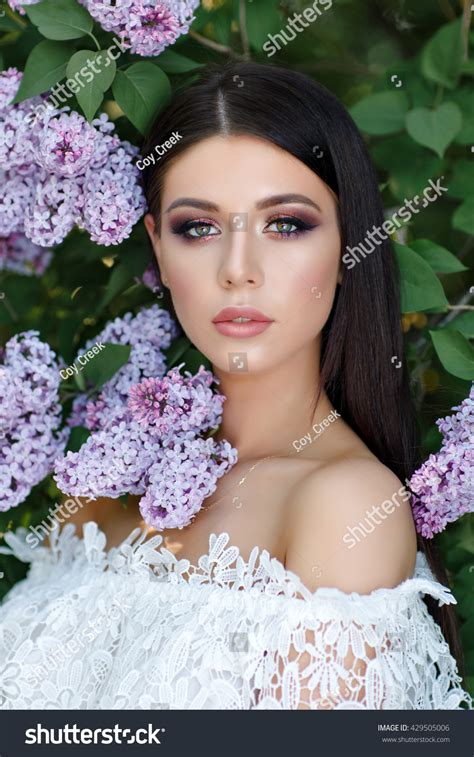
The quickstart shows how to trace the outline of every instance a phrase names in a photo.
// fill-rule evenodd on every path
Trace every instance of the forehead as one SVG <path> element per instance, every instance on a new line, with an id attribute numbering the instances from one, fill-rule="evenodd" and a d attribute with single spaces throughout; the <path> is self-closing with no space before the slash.
<path id="1" fill-rule="evenodd" d="M 221 205 L 235 197 L 245 200 L 249 204 L 271 194 L 294 192 L 304 193 L 330 206 L 334 204 L 335 196 L 331 189 L 309 168 L 301 161 L 285 150 L 264 139 L 248 135 L 218 136 L 208 138 L 190 147 L 172 162 L 165 176 L 163 188 L 165 203 L 178 196 L 204 197 Z"/>

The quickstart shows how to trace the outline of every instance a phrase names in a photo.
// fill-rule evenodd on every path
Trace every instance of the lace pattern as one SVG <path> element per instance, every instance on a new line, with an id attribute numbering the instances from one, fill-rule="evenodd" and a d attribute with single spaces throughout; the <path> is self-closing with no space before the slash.
<path id="1" fill-rule="evenodd" d="M 163 546 L 161 534 L 147 539 L 146 530 L 135 529 L 119 546 L 105 551 L 106 536 L 93 521 L 85 524 L 82 540 L 71 523 L 51 534 L 51 547 L 29 548 L 24 528 L 5 536 L 8 546 L 0 550 L 31 564 L 27 578 L 15 585 L 0 605 L 0 703 L 7 709 L 420 709 L 474 709 L 471 697 L 461 687 L 456 665 L 440 629 L 430 615 L 422 598 L 427 593 L 442 603 L 456 603 L 449 589 L 435 581 L 423 554 L 419 551 L 413 576 L 392 589 L 377 589 L 366 596 L 323 587 L 311 592 L 296 575 L 265 550 L 254 547 L 247 562 L 229 542 L 229 533 L 210 534 L 208 552 L 200 557 L 196 565 L 176 557 Z"/>

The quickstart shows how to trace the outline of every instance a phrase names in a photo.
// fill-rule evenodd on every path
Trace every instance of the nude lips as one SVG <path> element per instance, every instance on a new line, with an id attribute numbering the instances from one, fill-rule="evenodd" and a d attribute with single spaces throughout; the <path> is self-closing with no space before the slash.
<path id="1" fill-rule="evenodd" d="M 242 306 L 238 307 L 227 307 L 223 309 L 213 318 L 213 322 L 216 328 L 221 334 L 234 338 L 246 338 L 254 336 L 261 333 L 267 329 L 273 321 L 264 314 L 254 308 L 247 306 Z M 248 320 L 242 322 L 236 322 L 235 319 L 244 318 Z"/>
<path id="2" fill-rule="evenodd" d="M 230 337 L 241 338 L 252 337 L 266 330 L 271 325 L 272 321 L 251 321 L 244 323 L 237 323 L 230 321 L 223 321 L 215 323 L 214 324 L 217 330 L 222 334 Z"/>

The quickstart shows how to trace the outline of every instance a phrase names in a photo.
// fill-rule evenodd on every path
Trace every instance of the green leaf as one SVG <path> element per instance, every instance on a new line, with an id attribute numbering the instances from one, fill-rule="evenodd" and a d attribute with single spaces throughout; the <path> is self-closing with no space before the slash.
<path id="1" fill-rule="evenodd" d="M 108 282 L 104 296 L 97 309 L 97 313 L 100 313 L 116 296 L 129 287 L 132 282 L 131 280 L 130 271 L 122 263 L 116 263 L 114 266 Z"/>
<path id="2" fill-rule="evenodd" d="M 209 360 L 199 351 L 191 346 L 184 354 L 182 360 L 185 364 L 183 370 L 188 370 L 193 374 L 197 373 L 201 365 L 208 370 L 211 368 L 211 364 Z"/>
<path id="3" fill-rule="evenodd" d="M 445 326 L 446 329 L 453 329 L 459 332 L 468 339 L 474 339 L 474 311 L 463 311 Z"/>
<path id="4" fill-rule="evenodd" d="M 59 82 L 66 74 L 67 63 L 70 57 L 70 50 L 68 46 L 61 43 L 44 40 L 33 48 L 26 62 L 25 69 L 20 86 L 13 103 L 19 103 L 27 99 L 44 92 Z"/>
<path id="5" fill-rule="evenodd" d="M 3 15 L 0 19 L 0 31 L 18 31 L 18 25 L 13 19 Z"/>
<path id="6" fill-rule="evenodd" d="M 249 0 L 246 4 L 246 25 L 249 42 L 252 48 L 258 51 L 264 50 L 266 52 L 265 44 L 270 44 L 269 35 L 278 33 L 284 24 L 282 22 L 282 17 L 278 9 L 278 4 L 271 0 Z"/>
<path id="7" fill-rule="evenodd" d="M 410 247 L 394 243 L 398 263 L 400 271 L 401 297 L 401 309 L 402 313 L 430 310 L 443 311 L 447 309 L 448 303 L 442 285 L 427 262 L 414 251 Z"/>
<path id="8" fill-rule="evenodd" d="M 453 330 L 442 329 L 438 331 L 430 331 L 431 338 L 438 357 L 444 368 L 453 375 L 466 380 L 474 380 L 474 350 L 464 336 L 460 333 Z"/>
<path id="9" fill-rule="evenodd" d="M 469 149 L 474 143 L 474 101 L 472 84 L 464 86 L 460 86 L 449 94 L 450 101 L 458 105 L 461 111 L 463 118 L 463 125 L 460 131 L 456 136 L 455 143 L 463 145 L 469 145 Z"/>
<path id="10" fill-rule="evenodd" d="M 471 195 L 474 196 L 474 168 L 472 160 L 459 159 L 453 163 L 453 174 L 449 182 L 450 195 L 456 198 L 463 200 Z"/>
<path id="11" fill-rule="evenodd" d="M 30 6 L 25 6 L 25 10 L 31 21 L 35 24 L 42 35 L 48 39 L 57 40 L 67 40 L 79 38 L 91 32 L 94 22 L 88 11 L 74 0 L 42 0 L 44 1 Z"/>
<path id="12" fill-rule="evenodd" d="M 96 314 L 100 313 L 115 297 L 136 284 L 134 278 L 142 275 L 149 261 L 149 251 L 147 246 L 143 245 L 137 245 L 130 246 L 124 245 L 121 250 L 121 258 L 119 262 L 115 263 L 110 276 L 104 296 L 97 309 Z"/>
<path id="13" fill-rule="evenodd" d="M 389 185 L 391 193 L 402 202 L 407 198 L 413 197 L 417 194 L 421 194 L 422 190 L 427 186 L 429 179 L 442 173 L 442 161 L 425 148 L 413 141 L 406 133 L 398 135 L 387 137 L 373 146 L 372 156 L 377 165 L 384 171 L 388 171 Z"/>
<path id="14" fill-rule="evenodd" d="M 460 76 L 463 60 L 462 23 L 462 19 L 460 18 L 447 24 L 439 29 L 425 46 L 421 56 L 421 67 L 423 75 L 427 78 L 450 89 L 455 87 Z"/>
<path id="15" fill-rule="evenodd" d="M 408 108 L 408 102 L 405 93 L 401 92 L 382 92 L 370 95 L 364 98 L 354 105 L 350 110 L 351 115 L 360 129 L 368 134 L 375 135 L 392 134 L 400 131 L 404 128 L 405 122 L 405 118 Z"/>
<path id="16" fill-rule="evenodd" d="M 430 266 L 435 273 L 455 273 L 468 270 L 453 254 L 443 247 L 427 239 L 419 239 L 421 240 L 410 241 L 410 248 L 418 253 Z"/>
<path id="17" fill-rule="evenodd" d="M 433 110 L 425 108 L 415 108 L 406 115 L 406 127 L 409 134 L 416 142 L 427 147 L 432 150 L 442 158 L 447 147 L 453 140 L 462 127 L 462 115 L 458 105 L 448 102 Z"/>
<path id="18" fill-rule="evenodd" d="M 452 224 L 453 228 L 458 229 L 468 234 L 473 235 L 474 233 L 474 196 L 470 196 L 460 207 L 459 206 L 453 215 L 452 220 Z"/>
<path id="19" fill-rule="evenodd" d="M 98 51 L 80 50 L 72 56 L 67 67 L 68 80 L 65 84 L 74 91 L 73 83 L 77 89 L 75 95 L 87 119 L 91 121 L 103 100 L 103 96 L 114 80 L 116 72 L 116 63 L 104 50 Z M 85 68 L 88 78 L 80 71 Z"/>
<path id="20" fill-rule="evenodd" d="M 203 66 L 203 64 L 194 61 L 168 48 L 163 51 L 156 59 L 156 62 L 163 71 L 167 73 L 178 74 L 187 72 Z"/>
<path id="21" fill-rule="evenodd" d="M 140 62 L 132 65 L 124 71 L 118 71 L 112 87 L 114 96 L 118 104 L 132 123 L 141 133 L 145 134 L 161 108 L 165 106 L 170 96 L 171 90 L 168 78 L 164 72 L 154 64 L 149 62 Z"/>
<path id="22" fill-rule="evenodd" d="M 76 384 L 81 392 L 85 392 L 87 387 L 86 388 L 86 384 L 84 376 L 81 371 L 81 367 L 78 363 L 77 367 L 78 371 L 79 372 L 74 374 L 74 380 Z"/>
<path id="23" fill-rule="evenodd" d="M 72 428 L 69 438 L 66 450 L 67 451 L 77 452 L 85 442 L 92 433 L 85 427 L 77 426 Z"/>
<path id="24" fill-rule="evenodd" d="M 166 362 L 169 369 L 176 365 L 185 352 L 190 348 L 191 344 L 190 340 L 186 337 L 180 337 L 177 339 L 173 340 L 172 344 L 167 350 L 163 350 L 166 358 Z"/>
<path id="25" fill-rule="evenodd" d="M 91 357 L 83 369 L 84 376 L 91 382 L 95 389 L 99 389 L 117 373 L 128 361 L 131 349 L 131 345 L 123 345 L 111 343 L 104 343 L 104 349 L 97 354 Z M 85 360 L 89 356 L 84 352 Z"/>

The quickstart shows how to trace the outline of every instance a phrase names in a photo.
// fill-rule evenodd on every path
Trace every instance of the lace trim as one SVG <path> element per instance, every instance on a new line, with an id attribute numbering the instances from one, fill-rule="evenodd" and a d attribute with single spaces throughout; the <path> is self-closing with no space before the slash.
<path id="1" fill-rule="evenodd" d="M 421 551 L 417 552 L 415 569 L 412 576 L 393 588 L 378 588 L 367 594 L 347 593 L 337 588 L 321 587 L 312 592 L 306 587 L 297 574 L 288 569 L 265 549 L 253 547 L 248 561 L 244 560 L 237 546 L 227 546 L 230 539 L 228 532 L 211 533 L 209 537 L 209 550 L 199 557 L 197 565 L 191 564 L 189 560 L 176 558 L 172 552 L 162 545 L 163 538 L 159 533 L 147 539 L 147 528 L 136 528 L 117 546 L 106 551 L 106 536 L 93 520 L 83 525 L 83 538 L 77 537 L 75 524 L 66 524 L 60 533 L 56 528 L 50 535 L 51 547 L 32 548 L 26 543 L 27 529 L 20 527 L 14 532 L 7 533 L 4 538 L 10 548 L 0 547 L 0 553 L 13 555 L 22 561 L 32 563 L 32 569 L 69 565 L 79 561 L 97 570 L 125 574 L 137 572 L 151 574 L 155 578 L 176 584 L 209 585 L 224 587 L 233 591 L 256 589 L 267 595 L 283 595 L 288 598 L 297 598 L 311 604 L 329 599 L 331 606 L 349 602 L 352 608 L 366 610 L 403 598 L 417 593 L 430 595 L 442 604 L 458 604 L 449 589 L 436 581 L 425 556 Z"/>

